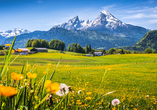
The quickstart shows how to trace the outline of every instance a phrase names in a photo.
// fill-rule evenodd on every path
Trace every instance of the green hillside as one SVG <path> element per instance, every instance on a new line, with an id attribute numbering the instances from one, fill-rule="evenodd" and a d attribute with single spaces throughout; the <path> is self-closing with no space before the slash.
<path id="1" fill-rule="evenodd" d="M 147 32 L 141 40 L 131 47 L 125 47 L 125 49 L 133 50 L 140 51 L 144 51 L 146 48 L 150 48 L 154 50 L 157 50 L 157 30 L 155 30 Z"/>

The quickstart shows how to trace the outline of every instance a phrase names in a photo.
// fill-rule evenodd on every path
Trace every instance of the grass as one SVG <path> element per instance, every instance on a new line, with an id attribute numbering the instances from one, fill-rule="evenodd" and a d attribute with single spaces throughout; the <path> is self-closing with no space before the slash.
<path id="1" fill-rule="evenodd" d="M 81 54 L 69 53 L 49 52 L 51 53 L 40 53 L 29 55 L 22 55 L 17 58 L 13 63 L 13 64 L 9 66 L 8 74 L 14 72 L 21 73 L 23 62 L 28 62 L 30 66 L 30 71 L 35 64 L 36 66 L 32 71 L 36 72 L 38 77 L 36 78 L 37 84 L 44 75 L 43 73 L 47 68 L 47 63 L 53 64 L 49 68 L 49 73 L 47 77 L 50 77 L 56 67 L 56 65 L 61 57 L 62 57 L 61 61 L 52 80 L 52 82 L 64 83 L 72 87 L 72 88 L 76 93 L 69 94 L 68 98 L 69 98 L 67 108 L 65 103 L 61 103 L 56 109 L 82 109 L 87 109 L 91 108 L 98 109 L 102 106 L 107 109 L 109 108 L 110 104 L 108 104 L 112 99 L 116 98 L 120 100 L 121 103 L 120 106 L 116 106 L 116 108 L 123 109 L 124 104 L 128 109 L 138 108 L 142 110 L 142 108 L 147 110 L 151 108 L 155 110 L 156 106 L 155 98 L 157 100 L 157 82 L 156 84 L 157 78 L 157 54 L 133 54 L 115 55 L 111 55 L 96 57 L 91 57 L 81 56 Z M 62 98 L 55 96 L 54 98 L 54 102 L 57 106 L 57 100 L 63 100 Z M 84 90 L 81 96 L 76 94 L 78 90 Z M 111 91 L 115 91 L 115 92 L 104 97 L 103 95 Z M 112 69 L 107 71 L 102 84 L 101 83 L 104 74 L 107 69 Z M 88 97 L 96 98 L 91 100 L 93 101 L 84 100 Z M 0 62 L 3 62 L 5 56 L 0 56 Z M 92 94 L 88 96 L 85 92 L 92 92 Z M 81 100 L 82 104 L 79 105 L 77 100 Z M 16 56 L 13 55 L 11 58 L 12 61 Z M 147 95 L 149 95 L 149 99 L 144 98 Z M 95 97 L 100 97 L 100 100 L 96 100 L 97 98 Z M 113 106 L 110 108 L 114 108 Z M 5 76 L 4 79 L 5 81 Z"/>

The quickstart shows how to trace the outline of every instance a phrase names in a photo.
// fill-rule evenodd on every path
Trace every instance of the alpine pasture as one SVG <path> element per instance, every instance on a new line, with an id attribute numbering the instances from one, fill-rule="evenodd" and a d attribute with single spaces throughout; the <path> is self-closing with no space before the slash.
<path id="1" fill-rule="evenodd" d="M 54 71 L 56 68 L 56 70 L 51 81 L 56 82 L 60 84 L 63 83 L 71 87 L 73 92 L 69 92 L 67 98 L 62 98 L 61 96 L 53 95 L 52 99 L 53 103 L 52 109 L 87 109 L 120 109 L 118 110 L 125 109 L 134 110 L 141 109 L 139 110 L 149 109 L 153 109 L 153 110 L 157 109 L 156 103 L 157 101 L 157 82 L 156 84 L 157 78 L 157 54 L 129 54 L 111 55 L 90 57 L 84 56 L 82 54 L 70 52 L 61 53 L 58 51 L 51 50 L 49 53 L 39 53 L 28 55 L 11 55 L 10 62 L 7 69 L 7 74 L 3 75 L 2 79 L 4 84 L 6 83 L 8 79 L 12 79 L 11 73 L 15 72 L 20 74 L 24 66 L 23 65 L 27 65 L 27 71 L 24 67 L 23 74 L 25 74 L 29 71 L 37 74 L 36 81 L 36 87 L 40 81 L 44 76 L 44 72 L 47 71 L 47 80 Z M 120 103 L 115 106 L 111 103 L 113 99 L 119 99 Z M 1 68 L 3 65 L 5 56 L 0 56 Z M 46 105 L 46 99 L 44 100 L 40 100 L 39 105 L 41 101 Z M 37 106 L 32 104 L 32 110 L 34 106 L 37 108 Z M 57 68 L 56 67 L 60 59 L 61 59 L 59 64 Z M 52 108 L 47 106 L 47 110 Z M 17 107 L 18 108 L 20 107 L 20 103 Z M 29 107 L 28 104 L 24 106 Z M 79 94 L 78 91 L 82 91 Z M 40 105 L 39 108 L 43 106 Z"/>

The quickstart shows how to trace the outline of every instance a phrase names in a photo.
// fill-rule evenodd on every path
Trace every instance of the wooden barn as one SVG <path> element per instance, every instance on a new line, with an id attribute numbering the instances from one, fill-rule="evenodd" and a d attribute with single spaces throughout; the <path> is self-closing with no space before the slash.
<path id="1" fill-rule="evenodd" d="M 48 49 L 46 48 L 34 48 L 29 51 L 36 53 L 41 52 L 48 52 Z"/>

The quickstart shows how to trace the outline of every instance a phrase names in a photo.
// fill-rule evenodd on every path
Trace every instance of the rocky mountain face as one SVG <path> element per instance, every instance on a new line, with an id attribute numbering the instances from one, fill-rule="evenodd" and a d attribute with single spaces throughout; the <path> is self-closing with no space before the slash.
<path id="1" fill-rule="evenodd" d="M 112 14 L 105 10 L 103 10 L 96 19 L 92 21 L 86 20 L 80 20 L 77 16 L 72 19 L 71 19 L 66 23 L 64 23 L 59 25 L 53 26 L 56 28 L 64 28 L 70 30 L 76 29 L 77 30 L 95 30 L 101 32 L 118 36 L 133 40 L 137 42 L 138 41 L 143 37 L 148 30 L 145 28 L 124 23 L 116 18 Z"/>

